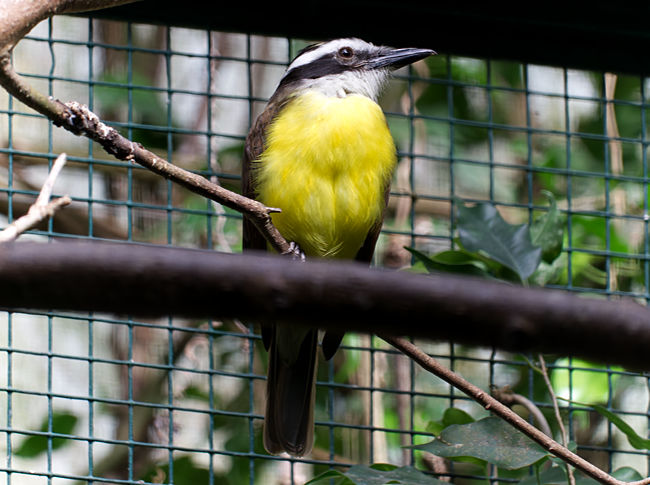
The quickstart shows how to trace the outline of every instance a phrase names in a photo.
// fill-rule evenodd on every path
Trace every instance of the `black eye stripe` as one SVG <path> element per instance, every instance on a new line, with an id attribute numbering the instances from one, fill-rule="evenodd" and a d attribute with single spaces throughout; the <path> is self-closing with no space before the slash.
<path id="1" fill-rule="evenodd" d="M 353 55 L 357 59 L 352 63 L 345 63 L 339 58 L 342 47 L 339 51 L 325 54 L 307 64 L 296 67 L 286 73 L 279 86 L 285 86 L 304 79 L 314 79 L 329 75 L 335 75 L 347 71 L 351 71 L 361 69 L 366 61 L 371 57 L 371 53 L 364 50 L 356 51 L 348 47 L 352 52 L 352 56 L 348 57 L 340 56 L 349 61 Z"/>
<path id="2" fill-rule="evenodd" d="M 351 68 L 337 61 L 332 54 L 327 54 L 307 64 L 296 67 L 291 70 L 285 75 L 280 84 L 281 86 L 305 79 L 314 79 L 328 75 L 339 74 Z"/>

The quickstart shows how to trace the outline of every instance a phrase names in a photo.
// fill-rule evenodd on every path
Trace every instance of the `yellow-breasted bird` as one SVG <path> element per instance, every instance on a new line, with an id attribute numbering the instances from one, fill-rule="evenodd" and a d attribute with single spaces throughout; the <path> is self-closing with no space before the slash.
<path id="1" fill-rule="evenodd" d="M 396 163 L 396 149 L 383 113 L 376 100 L 391 71 L 434 54 L 433 50 L 377 46 L 355 38 L 345 38 L 312 45 L 302 50 L 291 63 L 265 109 L 257 119 L 246 140 L 242 175 L 244 195 L 258 200 L 270 207 L 279 207 L 282 212 L 272 214 L 273 223 L 286 239 L 296 244 L 307 257 L 344 258 L 370 263 L 381 227 L 392 173 Z M 264 447 L 271 453 L 287 452 L 297 457 L 310 452 L 313 445 L 313 414 L 318 330 L 275 324 L 262 329 L 263 342 L 270 353 L 269 359 L 264 436 Z M 244 249 L 267 249 L 267 243 L 253 225 L 244 219 Z M 325 358 L 330 359 L 340 344 L 342 335 L 329 332 L 323 336 L 322 347 Z"/>

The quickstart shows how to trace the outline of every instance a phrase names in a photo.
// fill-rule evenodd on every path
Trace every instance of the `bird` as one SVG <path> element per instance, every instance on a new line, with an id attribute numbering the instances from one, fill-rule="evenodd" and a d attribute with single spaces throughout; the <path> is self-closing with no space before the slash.
<path id="1" fill-rule="evenodd" d="M 373 44 L 357 38 L 342 38 L 313 44 L 302 49 L 290 63 L 265 108 L 253 124 L 245 141 L 242 168 L 242 194 L 282 211 L 271 215 L 273 224 L 291 245 L 295 257 L 349 259 L 370 264 L 383 221 L 393 171 L 397 162 L 396 148 L 377 98 L 394 70 L 435 54 L 432 49 L 387 47 Z M 277 322 L 262 326 L 262 340 L 269 353 L 263 445 L 270 454 L 287 453 L 298 458 L 312 451 L 314 436 L 314 410 L 318 339 L 318 329 L 289 326 Z M 250 220 L 243 218 L 243 250 L 270 250 L 266 241 Z M 330 360 L 344 336 L 340 333 L 328 331 L 324 334 L 321 345 L 325 359 Z"/>

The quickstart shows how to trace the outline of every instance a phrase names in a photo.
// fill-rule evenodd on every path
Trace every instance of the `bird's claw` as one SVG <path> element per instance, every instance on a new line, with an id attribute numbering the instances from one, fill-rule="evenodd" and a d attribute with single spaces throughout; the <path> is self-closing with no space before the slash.
<path id="1" fill-rule="evenodd" d="M 289 248 L 281 254 L 290 256 L 292 260 L 304 262 L 306 258 L 304 253 L 301 249 L 298 244 L 294 242 L 289 242 Z"/>

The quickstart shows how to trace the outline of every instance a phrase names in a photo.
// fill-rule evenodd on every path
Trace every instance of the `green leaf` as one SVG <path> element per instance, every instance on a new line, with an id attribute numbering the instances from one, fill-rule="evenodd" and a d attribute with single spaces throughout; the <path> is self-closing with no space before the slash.
<path id="1" fill-rule="evenodd" d="M 621 467 L 610 474 L 615 478 L 622 481 L 627 482 L 635 481 L 640 480 L 643 478 L 639 472 L 634 469 L 630 467 Z M 576 471 L 575 473 L 576 481 L 576 485 L 599 485 L 600 482 L 594 479 Z"/>
<path id="2" fill-rule="evenodd" d="M 306 485 L 317 483 L 326 479 L 333 479 L 340 478 L 345 484 L 350 483 L 356 485 L 378 485 L 393 484 L 416 485 L 447 485 L 446 483 L 425 474 L 409 466 L 398 468 L 394 465 L 380 464 L 374 464 L 370 466 L 362 465 L 352 466 L 347 472 L 343 472 L 336 470 L 330 470 L 314 478 L 305 484 Z"/>
<path id="3" fill-rule="evenodd" d="M 466 412 L 458 408 L 451 407 L 446 409 L 443 415 L 443 421 L 447 427 L 448 426 L 455 424 L 463 425 L 472 423 L 476 421 L 473 417 Z"/>
<path id="4" fill-rule="evenodd" d="M 458 408 L 450 407 L 444 411 L 442 419 L 439 421 L 429 421 L 426 431 L 437 435 L 441 433 L 443 429 L 455 424 L 468 424 L 476 421 L 471 415 Z"/>
<path id="5" fill-rule="evenodd" d="M 209 393 L 199 387 L 194 385 L 190 385 L 184 389 L 183 394 L 184 399 L 195 399 L 207 402 L 209 401 Z"/>
<path id="6" fill-rule="evenodd" d="M 345 482 L 350 483 L 350 481 L 346 479 L 345 474 L 337 470 L 329 470 L 325 472 L 304 483 L 308 485 L 317 483 L 327 479 L 334 480 L 338 478 L 339 480 L 336 484 L 340 484 Z"/>
<path id="7" fill-rule="evenodd" d="M 434 255 L 429 256 L 415 249 L 408 247 L 404 247 L 414 256 L 416 260 L 424 265 L 428 272 L 443 272 L 481 276 L 488 276 L 484 265 L 480 259 L 466 251 L 452 250 L 443 251 Z"/>
<path id="8" fill-rule="evenodd" d="M 468 207 L 459 202 L 458 207 L 458 228 L 461 244 L 469 252 L 481 252 L 515 272 L 523 283 L 534 272 L 541 260 L 542 249 L 533 245 L 531 239 L 528 224 L 514 225 L 508 224 L 493 205 L 484 203 L 477 204 L 473 207 Z"/>
<path id="9" fill-rule="evenodd" d="M 48 451 L 48 437 L 41 435 L 33 435 L 25 438 L 19 446 L 14 452 L 15 455 L 28 458 L 31 458 Z M 70 435 L 73 431 L 78 420 L 77 416 L 70 413 L 56 411 L 52 413 L 52 433 Z M 58 449 L 72 441 L 68 439 L 59 437 L 55 437 L 51 439 L 53 451 Z M 40 432 L 47 433 L 49 425 L 49 418 L 46 416 L 43 420 L 39 429 Z"/>
<path id="10" fill-rule="evenodd" d="M 506 469 L 516 469 L 530 465 L 548 456 L 546 452 L 538 445 L 499 418 L 493 417 L 488 417 L 473 423 L 462 425 L 452 425 L 443 430 L 439 437 L 426 444 L 412 446 L 411 448 L 429 452 L 438 456 L 450 458 L 457 457 L 472 457 L 480 459 Z"/>
<path id="11" fill-rule="evenodd" d="M 619 480 L 626 482 L 641 480 L 643 479 L 643 476 L 636 470 L 630 467 L 621 467 L 614 471 L 611 475 Z"/>
<path id="12" fill-rule="evenodd" d="M 538 485 L 538 483 L 545 485 L 567 485 L 568 482 L 565 468 L 560 466 L 554 466 L 539 473 L 539 476 L 535 475 L 531 475 L 523 479 L 519 483 L 519 485 Z"/>
<path id="13" fill-rule="evenodd" d="M 548 212 L 536 219 L 531 226 L 530 231 L 533 244 L 542 248 L 542 260 L 549 264 L 559 257 L 562 251 L 565 225 L 565 218 L 558 210 L 555 198 L 551 192 L 543 190 L 542 192 L 549 200 L 549 208 Z"/>
<path id="14" fill-rule="evenodd" d="M 521 480 L 518 485 L 538 485 L 538 483 L 542 485 L 566 485 L 568 482 L 565 466 L 567 465 L 563 464 L 559 466 L 555 466 L 543 471 L 538 475 L 531 475 Z M 616 470 L 611 474 L 613 477 L 625 482 L 629 482 L 643 479 L 639 472 L 629 467 L 623 467 Z M 599 482 L 575 470 L 576 485 L 598 485 Z"/>
<path id="15" fill-rule="evenodd" d="M 190 456 L 181 456 L 173 461 L 173 483 L 180 485 L 194 485 L 202 483 L 209 483 L 211 473 L 208 469 L 200 467 L 194 463 Z M 158 483 L 154 480 L 161 480 L 160 474 L 165 482 L 169 481 L 169 464 L 153 466 L 144 476 L 144 481 Z M 231 483 L 229 482 L 219 481 L 217 483 Z"/>
<path id="16" fill-rule="evenodd" d="M 549 283 L 556 283 L 560 281 L 560 279 L 567 268 L 567 255 L 560 254 L 551 264 L 544 261 L 542 261 L 534 273 L 529 279 L 529 283 L 530 283 L 536 286 L 544 286 Z"/>
<path id="17" fill-rule="evenodd" d="M 643 438 L 636 433 L 633 428 L 617 415 L 600 405 L 593 405 L 592 408 L 597 412 L 607 419 L 626 435 L 631 446 L 639 450 L 650 449 L 650 439 Z"/>

